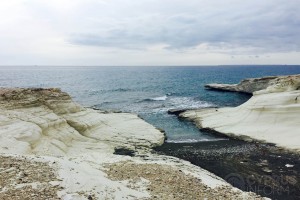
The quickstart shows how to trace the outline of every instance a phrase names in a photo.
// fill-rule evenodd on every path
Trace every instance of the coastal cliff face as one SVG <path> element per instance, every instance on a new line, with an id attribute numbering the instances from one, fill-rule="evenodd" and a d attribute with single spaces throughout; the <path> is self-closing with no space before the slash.
<path id="1" fill-rule="evenodd" d="M 242 80 L 240 83 L 236 84 L 215 84 L 217 83 L 209 84 L 205 85 L 205 88 L 209 89 L 218 90 L 247 93 L 252 94 L 256 91 L 263 90 L 271 86 L 278 84 L 287 80 L 287 76 L 267 76 L 269 77 L 255 78 L 251 78 Z M 292 78 L 294 77 L 292 76 L 288 76 Z"/>
<path id="2" fill-rule="evenodd" d="M 35 154 L 60 156 L 81 153 L 77 151 L 90 151 L 86 148 L 78 148 L 78 146 L 84 147 L 83 141 L 91 148 L 96 145 L 94 143 L 105 141 L 105 146 L 109 145 L 111 148 L 102 148 L 108 151 L 113 151 L 114 148 L 120 145 L 130 148 L 139 147 L 151 147 L 162 144 L 164 140 L 164 135 L 158 130 L 141 120 L 135 115 L 125 113 L 121 114 L 110 113 L 106 114 L 91 109 L 85 108 L 73 102 L 68 94 L 62 92 L 58 89 L 2 89 L 0 92 L 0 108 L 1 112 L 0 117 L 1 118 L 0 125 L 2 128 L 0 132 L 1 141 L 6 141 L 1 143 L 2 152 L 13 153 L 17 152 L 25 154 Z M 131 131 L 134 126 L 135 131 Z"/>
<path id="3" fill-rule="evenodd" d="M 286 148 L 291 150 L 300 151 L 300 82 L 300 75 L 295 75 L 293 76 L 282 76 L 274 78 L 270 78 L 252 79 L 251 85 L 249 81 L 251 79 L 246 80 L 248 89 L 242 88 L 243 80 L 240 84 L 232 86 L 232 87 L 239 91 L 253 92 L 253 97 L 245 103 L 237 107 L 233 108 L 208 109 L 188 111 L 179 116 L 192 120 L 201 128 L 211 129 L 229 136 L 246 140 L 257 140 L 270 143 L 274 143 L 278 146 Z M 254 85 L 257 84 L 253 80 L 268 80 L 266 86 L 260 86 L 261 82 L 257 81 L 258 86 Z M 264 88 L 266 89 L 256 91 L 255 88 Z"/>
<path id="4" fill-rule="evenodd" d="M 217 199 L 223 198 L 252 199 L 258 196 L 251 193 L 246 193 L 234 188 L 218 177 L 204 170 L 189 163 L 176 158 L 152 154 L 150 148 L 164 143 L 164 134 L 151 125 L 140 119 L 137 115 L 125 113 L 106 113 L 83 107 L 72 101 L 71 97 L 59 89 L 30 89 L 14 88 L 10 89 L 0 88 L 0 168 L 4 170 L 0 177 L 0 199 L 20 199 L 24 198 L 37 199 L 148 199 L 156 198 L 165 199 L 198 199 L 202 198 Z M 117 155 L 116 149 L 134 152 L 134 156 Z"/>

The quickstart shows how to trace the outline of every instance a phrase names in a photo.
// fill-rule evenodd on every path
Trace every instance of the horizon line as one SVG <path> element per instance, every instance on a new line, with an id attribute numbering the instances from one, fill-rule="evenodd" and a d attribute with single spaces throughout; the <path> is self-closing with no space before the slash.
<path id="1" fill-rule="evenodd" d="M 228 66 L 242 66 L 240 67 L 247 66 L 300 66 L 300 64 L 234 64 L 208 65 L 43 65 L 45 64 L 39 65 L 14 65 L 11 64 L 7 65 L 0 65 L 0 67 L 209 67 Z"/>

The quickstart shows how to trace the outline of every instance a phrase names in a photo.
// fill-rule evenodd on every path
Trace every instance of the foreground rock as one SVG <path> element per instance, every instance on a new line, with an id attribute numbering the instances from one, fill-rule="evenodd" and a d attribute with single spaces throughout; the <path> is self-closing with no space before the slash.
<path id="1" fill-rule="evenodd" d="M 268 80 L 266 89 L 257 91 L 253 93 L 253 97 L 248 101 L 240 106 L 233 108 L 209 109 L 187 111 L 179 116 L 195 121 L 200 128 L 210 129 L 229 136 L 249 141 L 256 140 L 275 144 L 281 147 L 296 151 L 300 151 L 300 99 L 300 75 L 295 75 L 293 76 L 284 76 L 270 79 L 270 77 L 259 79 L 252 79 L 252 80 Z M 262 88 L 259 81 L 259 87 L 257 87 L 256 82 L 252 81 L 252 85 L 247 81 L 248 85 L 248 89 L 242 89 L 237 86 L 238 90 L 245 92 L 250 92 L 257 88 Z"/>
<path id="2" fill-rule="evenodd" d="M 60 180 L 58 180 L 54 170 L 46 163 L 33 161 L 32 159 L 28 159 L 15 157 L 5 156 L 0 156 L 0 189 L 3 189 L 0 193 L 0 199 L 6 200 L 11 199 L 33 199 L 37 198 L 42 199 L 59 199 L 57 196 L 57 191 L 64 189 L 58 185 Z"/>
<path id="3" fill-rule="evenodd" d="M 164 134 L 135 115 L 122 113 L 105 113 L 91 109 L 84 108 L 72 101 L 69 95 L 57 89 L 7 89 L 1 88 L 0 93 L 0 189 L 0 199 L 115 199 L 174 199 L 174 194 L 179 199 L 202 199 L 206 197 L 218 199 L 227 199 L 227 197 L 237 199 L 252 199 L 258 197 L 254 194 L 243 192 L 231 186 L 223 180 L 208 172 L 189 163 L 176 158 L 151 154 L 151 148 L 160 145 L 164 142 Z M 196 193 L 187 192 L 191 187 Z"/>

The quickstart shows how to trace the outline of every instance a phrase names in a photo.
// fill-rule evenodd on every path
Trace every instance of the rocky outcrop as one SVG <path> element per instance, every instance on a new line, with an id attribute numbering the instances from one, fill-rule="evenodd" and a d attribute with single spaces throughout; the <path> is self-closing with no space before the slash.
<path id="1" fill-rule="evenodd" d="M 5 145 L 4 152 L 16 152 L 16 145 L 19 152 L 28 154 L 32 153 L 46 155 L 55 155 L 76 154 L 78 150 L 77 146 L 84 142 L 92 144 L 104 140 L 106 145 L 110 145 L 112 149 L 117 146 L 124 145 L 128 148 L 143 147 L 151 147 L 162 144 L 164 140 L 164 135 L 159 131 L 133 114 L 123 113 L 118 114 L 114 113 L 105 114 L 88 108 L 84 108 L 72 101 L 69 95 L 57 89 L 2 89 L 0 92 L 0 108 L 1 112 L 0 117 L 0 127 L 1 125 L 0 136 L 2 141 L 6 141 Z M 135 131 L 132 131 L 132 127 L 135 127 Z"/>
<path id="2" fill-rule="evenodd" d="M 204 193 L 214 191 L 214 195 L 218 197 L 229 196 L 242 199 L 255 197 L 257 195 L 242 192 L 234 188 L 218 177 L 202 169 L 180 159 L 152 154 L 151 148 L 164 143 L 164 134 L 153 126 L 140 119 L 137 115 L 125 113 L 108 113 L 83 107 L 73 101 L 69 95 L 58 89 L 32 89 L 14 88 L 10 89 L 0 88 L 0 159 L 6 161 L 0 167 L 6 172 L 4 185 L 0 184 L 0 198 L 10 199 L 26 197 L 30 196 L 33 200 L 42 197 L 53 199 L 152 199 L 154 195 L 158 198 L 165 198 L 174 190 L 172 186 L 174 182 L 158 181 L 160 175 L 165 173 L 164 169 L 174 170 L 173 174 L 181 170 L 184 176 L 182 180 L 188 181 L 194 187 L 202 190 L 197 197 L 201 198 L 209 195 Z M 125 172 L 118 173 L 119 166 L 129 170 Z M 132 163 L 133 167 L 125 168 L 123 163 Z M 149 170 L 155 174 L 141 176 Z M 14 174 L 18 174 L 17 178 L 12 178 Z M 200 188 L 211 188 L 211 190 L 205 190 Z M 20 163 L 24 163 L 23 167 L 19 167 Z M 140 174 L 137 178 L 133 173 Z M 154 186 L 155 190 L 147 189 Z"/>
<path id="3" fill-rule="evenodd" d="M 205 85 L 205 88 L 215 90 L 229 91 L 236 92 L 240 92 L 252 94 L 256 91 L 263 90 L 270 86 L 274 85 L 283 81 L 289 77 L 294 77 L 292 76 L 266 76 L 268 77 L 256 78 L 251 78 L 242 80 L 240 83 L 236 84 L 215 84 L 217 83 L 209 84 Z"/>
<path id="4" fill-rule="evenodd" d="M 228 136 L 248 140 L 257 140 L 265 142 L 272 143 L 285 148 L 296 151 L 300 151 L 300 100 L 300 75 L 296 75 L 292 76 L 284 76 L 272 79 L 268 81 L 266 89 L 253 92 L 253 97 L 245 103 L 237 107 L 233 108 L 208 109 L 188 111 L 179 116 L 192 120 L 201 128 L 210 129 L 219 132 Z M 251 87 L 251 91 L 253 91 L 255 87 Z"/>

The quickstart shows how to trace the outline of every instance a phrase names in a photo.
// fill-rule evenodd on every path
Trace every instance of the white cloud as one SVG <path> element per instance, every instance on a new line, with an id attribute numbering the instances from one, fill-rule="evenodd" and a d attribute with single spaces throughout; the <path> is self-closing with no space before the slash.
<path id="1" fill-rule="evenodd" d="M 57 0 L 49 1 L 27 0 L 13 0 L 7 1 L 1 0 L 0 5 L 0 58 L 1 64 L 33 64 L 108 65 L 173 65 L 188 64 L 192 65 L 219 64 L 281 64 L 300 64 L 300 2 L 296 0 L 285 1 L 281 0 L 248 0 L 244 1 L 236 0 L 214 0 L 210 1 L 200 0 L 75 0 Z"/>

